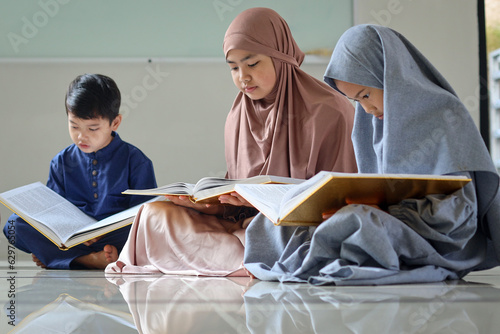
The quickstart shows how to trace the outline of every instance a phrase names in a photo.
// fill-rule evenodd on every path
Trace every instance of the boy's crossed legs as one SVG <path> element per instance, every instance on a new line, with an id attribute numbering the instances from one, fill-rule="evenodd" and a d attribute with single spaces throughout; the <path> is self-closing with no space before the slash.
<path id="1" fill-rule="evenodd" d="M 49 240 L 28 224 L 21 220 L 16 220 L 16 238 L 15 247 L 27 253 L 31 253 L 33 262 L 38 266 L 42 268 L 57 269 L 104 269 L 108 263 L 114 262 L 118 259 L 118 255 L 126 241 L 130 230 L 130 226 L 124 227 L 100 237 L 91 240 L 63 251 L 58 248 Z"/>

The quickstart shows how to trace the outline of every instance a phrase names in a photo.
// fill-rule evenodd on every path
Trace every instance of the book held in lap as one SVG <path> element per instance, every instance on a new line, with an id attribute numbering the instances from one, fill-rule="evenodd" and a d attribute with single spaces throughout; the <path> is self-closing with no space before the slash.
<path id="1" fill-rule="evenodd" d="M 199 180 L 196 184 L 181 182 L 172 183 L 161 187 L 150 189 L 143 189 L 139 190 L 129 189 L 123 192 L 123 194 L 136 195 L 165 196 L 166 195 L 181 196 L 187 196 L 195 203 L 219 203 L 218 198 L 220 195 L 227 194 L 234 192 L 236 184 L 298 184 L 305 180 L 293 178 L 268 175 L 260 175 L 243 179 L 229 179 L 217 177 L 205 177 Z"/>
<path id="2" fill-rule="evenodd" d="M 276 225 L 318 225 L 323 221 L 322 214 L 326 212 L 333 212 L 348 204 L 364 204 L 384 207 L 392 204 L 396 204 L 405 199 L 414 198 L 421 198 L 433 194 L 450 194 L 466 185 L 471 179 L 464 176 L 437 175 L 397 174 L 372 174 L 340 173 L 321 171 L 310 179 L 298 185 L 287 185 L 271 184 L 267 185 L 247 184 L 240 184 L 235 187 L 236 192 L 261 212 Z"/>
<path id="3" fill-rule="evenodd" d="M 7 207 L 18 215 L 34 228 L 46 237 L 62 250 L 65 250 L 82 243 L 115 230 L 131 224 L 142 203 L 138 205 L 115 214 L 99 221 L 87 215 L 76 206 L 57 193 L 40 182 L 30 184 L 7 191 L 0 194 L 0 201 Z M 149 201 L 162 200 L 158 197 Z"/>

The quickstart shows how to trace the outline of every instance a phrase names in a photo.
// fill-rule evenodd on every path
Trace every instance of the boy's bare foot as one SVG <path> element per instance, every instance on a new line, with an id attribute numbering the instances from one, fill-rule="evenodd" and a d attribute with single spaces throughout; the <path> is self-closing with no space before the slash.
<path id="1" fill-rule="evenodd" d="M 115 246 L 111 245 L 106 245 L 103 250 L 105 254 L 106 260 L 110 263 L 114 262 L 118 260 L 118 252 Z"/>
<path id="2" fill-rule="evenodd" d="M 75 259 L 74 262 L 89 269 L 105 269 L 108 264 L 117 260 L 118 258 L 118 253 L 116 247 L 112 245 L 106 245 L 102 251 L 98 252 L 91 253 L 87 255 L 82 256 Z"/>
<path id="3" fill-rule="evenodd" d="M 41 262 L 34 254 L 31 254 L 33 262 L 38 266 L 42 268 L 46 268 L 46 265 Z"/>

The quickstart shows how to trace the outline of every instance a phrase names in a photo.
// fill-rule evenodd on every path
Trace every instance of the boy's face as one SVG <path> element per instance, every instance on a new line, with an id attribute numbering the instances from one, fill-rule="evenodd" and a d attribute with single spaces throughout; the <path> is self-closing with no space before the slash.
<path id="1" fill-rule="evenodd" d="M 78 147 L 82 151 L 85 153 L 90 153 L 95 152 L 107 146 L 113 140 L 112 132 L 117 130 L 118 127 L 121 122 L 122 116 L 118 115 L 110 125 L 109 120 L 101 118 L 83 119 L 75 117 L 73 113 L 68 112 L 68 117 L 69 133 L 72 140 Z"/>

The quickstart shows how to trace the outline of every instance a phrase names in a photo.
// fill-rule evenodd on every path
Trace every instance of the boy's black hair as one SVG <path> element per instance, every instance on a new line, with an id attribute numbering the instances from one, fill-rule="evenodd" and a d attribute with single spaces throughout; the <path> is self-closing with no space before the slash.
<path id="1" fill-rule="evenodd" d="M 121 100 L 121 94 L 115 82 L 110 78 L 104 75 L 98 74 L 84 74 L 75 78 L 70 84 L 65 97 L 65 105 L 67 115 L 70 111 L 75 116 L 82 119 L 89 119 L 102 117 L 109 120 L 110 124 L 118 116 Z"/>

